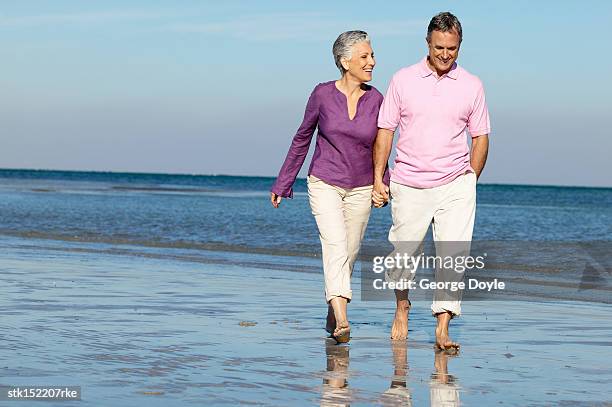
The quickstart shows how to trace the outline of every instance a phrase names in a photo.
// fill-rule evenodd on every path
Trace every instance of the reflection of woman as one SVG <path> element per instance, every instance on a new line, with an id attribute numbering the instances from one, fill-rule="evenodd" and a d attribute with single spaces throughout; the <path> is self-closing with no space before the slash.
<path id="1" fill-rule="evenodd" d="M 343 346 L 335 346 L 330 339 L 326 344 L 327 371 L 323 380 L 322 394 L 320 406 L 331 406 L 335 407 L 350 406 L 351 394 L 347 381 L 349 373 L 349 347 Z"/>
<path id="2" fill-rule="evenodd" d="M 333 46 L 334 60 L 342 75 L 341 79 L 319 84 L 315 87 L 308 101 L 303 121 L 294 138 L 278 177 L 271 190 L 271 202 L 274 207 L 278 207 L 283 197 L 293 197 L 292 186 L 307 154 L 314 130 L 319 128 L 315 151 L 308 173 L 308 192 L 310 205 L 318 227 L 322 250 L 326 300 L 328 304 L 327 330 L 340 342 L 348 342 L 350 330 L 345 307 L 352 297 L 350 282 L 352 271 L 367 224 L 371 208 L 371 195 L 373 180 L 372 149 L 377 131 L 377 116 L 383 97 L 374 87 L 365 84 L 371 80 L 375 61 L 368 35 L 362 31 L 347 31 L 338 37 Z"/>

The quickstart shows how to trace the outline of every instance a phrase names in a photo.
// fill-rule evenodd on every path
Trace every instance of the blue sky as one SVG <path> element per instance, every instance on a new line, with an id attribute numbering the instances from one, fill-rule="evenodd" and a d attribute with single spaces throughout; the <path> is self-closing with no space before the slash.
<path id="1" fill-rule="evenodd" d="M 370 33 L 377 59 L 373 84 L 384 93 L 393 72 L 420 59 L 426 52 L 424 37 L 428 20 L 439 11 L 451 10 L 462 20 L 464 36 L 459 63 L 484 81 L 492 120 L 491 151 L 482 182 L 612 186 L 612 136 L 607 120 L 612 112 L 612 54 L 608 48 L 612 33 L 612 5 L 608 2 L 513 1 L 501 2 L 364 2 L 209 1 L 39 1 L 17 2 L 0 1 L 0 51 L 2 55 L 0 114 L 0 167 L 218 174 L 276 175 L 303 114 L 305 101 L 315 84 L 338 78 L 330 47 L 339 32 L 362 28 Z"/>

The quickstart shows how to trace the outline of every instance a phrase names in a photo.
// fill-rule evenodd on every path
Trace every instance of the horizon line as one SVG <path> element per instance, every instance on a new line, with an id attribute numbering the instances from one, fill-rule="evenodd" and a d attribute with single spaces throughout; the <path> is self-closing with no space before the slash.
<path id="1" fill-rule="evenodd" d="M 221 177 L 235 177 L 258 178 L 268 178 L 273 179 L 277 176 L 259 175 L 237 175 L 227 174 L 183 173 L 179 172 L 173 173 L 133 171 L 94 170 L 55 169 L 35 168 L 10 168 L 0 167 L 0 172 L 9 171 L 49 172 L 62 172 L 83 173 L 106 174 L 120 174 L 143 175 L 162 175 L 185 176 L 194 177 L 198 176 Z M 480 183 L 480 185 L 497 186 L 510 186 L 533 187 L 560 188 L 604 189 L 612 189 L 612 186 L 599 186 L 577 185 L 534 184 L 505 183 L 495 182 L 489 183 Z M 306 177 L 297 177 L 296 179 L 306 180 Z"/>

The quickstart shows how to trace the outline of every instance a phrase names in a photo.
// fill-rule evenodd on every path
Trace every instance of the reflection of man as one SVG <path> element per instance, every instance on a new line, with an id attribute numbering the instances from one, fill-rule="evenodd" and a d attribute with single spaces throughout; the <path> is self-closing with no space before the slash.
<path id="1" fill-rule="evenodd" d="M 380 401 L 380 405 L 385 406 L 399 406 L 412 407 L 412 400 L 411 393 L 407 386 L 406 379 L 408 372 L 408 366 L 407 349 L 405 341 L 392 341 L 391 344 L 393 356 L 394 372 L 390 387 L 383 393 Z"/>
<path id="2" fill-rule="evenodd" d="M 432 18 L 427 31 L 428 56 L 418 63 L 400 70 L 393 76 L 380 111 L 378 125 L 379 129 L 374 147 L 375 174 L 373 199 L 376 206 L 381 206 L 389 197 L 389 191 L 393 198 L 392 207 L 393 225 L 389 233 L 389 241 L 422 242 L 431 223 L 435 242 L 448 241 L 471 242 L 474 223 L 477 179 L 484 167 L 488 150 L 489 118 L 482 83 L 478 78 L 456 64 L 462 37 L 461 23 L 453 14 L 444 12 Z M 461 314 L 460 301 L 437 301 L 433 298 L 432 311 L 437 319 L 436 346 L 445 349 L 460 347 L 449 338 L 448 330 L 450 319 Z M 406 339 L 409 306 L 407 290 L 396 290 L 396 311 L 391 334 L 392 339 Z M 399 126 L 400 135 L 397 144 L 397 154 L 389 188 L 383 182 L 383 175 L 391 150 L 394 131 Z M 472 137 L 471 153 L 465 132 L 466 128 Z"/>
<path id="3" fill-rule="evenodd" d="M 452 375 L 448 373 L 448 361 L 449 355 L 445 352 L 439 351 L 435 353 L 435 359 L 434 363 L 435 371 L 432 376 L 429 386 L 430 386 L 430 407 L 452 407 L 460 405 L 459 394 L 459 387 L 456 383 L 456 378 Z"/>

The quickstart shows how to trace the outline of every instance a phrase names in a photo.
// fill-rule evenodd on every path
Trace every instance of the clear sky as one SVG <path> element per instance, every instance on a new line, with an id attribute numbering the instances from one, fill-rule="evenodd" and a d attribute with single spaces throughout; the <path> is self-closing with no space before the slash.
<path id="1" fill-rule="evenodd" d="M 612 115 L 612 1 L 463 1 L 436 2 L 306 1 L 37 1 L 0 1 L 0 51 L 3 57 L 0 78 L 0 167 L 248 175 L 276 175 L 301 118 L 308 95 L 317 83 L 338 78 L 330 47 L 339 33 L 353 28 L 369 31 L 377 60 L 372 84 L 385 93 L 391 75 L 400 68 L 416 62 L 426 54 L 425 35 L 429 19 L 439 11 L 451 11 L 460 18 L 465 34 L 458 63 L 483 79 L 492 120 L 491 151 L 482 182 L 572 185 L 612 186 L 612 136 L 608 121 Z"/>

